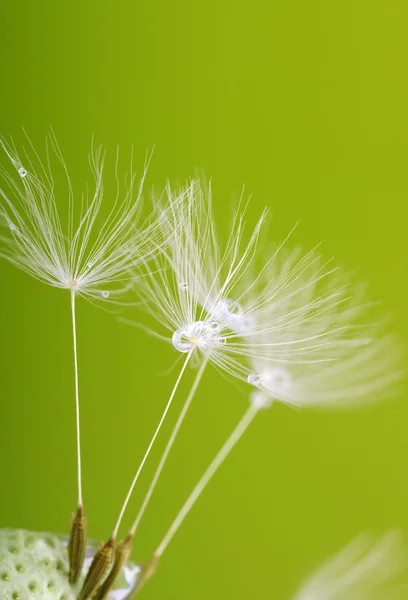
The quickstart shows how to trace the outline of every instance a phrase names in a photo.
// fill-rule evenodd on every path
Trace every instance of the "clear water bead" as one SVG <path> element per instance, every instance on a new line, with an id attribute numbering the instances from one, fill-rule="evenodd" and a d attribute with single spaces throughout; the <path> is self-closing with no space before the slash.
<path id="1" fill-rule="evenodd" d="M 19 175 L 23 178 L 27 176 L 27 170 L 22 167 L 18 170 Z"/>
<path id="2" fill-rule="evenodd" d="M 221 301 L 210 307 L 209 312 L 213 320 L 223 323 L 222 326 L 230 329 L 239 335 L 244 336 L 253 333 L 255 326 L 255 321 L 252 315 L 248 315 L 244 310 L 241 304 L 231 299 L 227 299 Z"/>
<path id="3" fill-rule="evenodd" d="M 110 294 L 110 292 L 108 291 L 102 291 L 101 294 L 102 298 L 106 299 L 109 298 Z"/>
<path id="4" fill-rule="evenodd" d="M 187 291 L 188 289 L 188 283 L 184 281 L 183 281 L 178 284 L 178 289 L 181 291 Z"/>
<path id="5" fill-rule="evenodd" d="M 215 344 L 214 333 L 211 329 L 208 323 L 201 321 L 196 321 L 190 325 L 177 329 L 172 336 L 172 342 L 175 348 L 179 351 L 185 353 L 192 351 L 195 348 L 207 348 Z"/>
<path id="6" fill-rule="evenodd" d="M 288 370 L 282 367 L 274 367 L 264 371 L 261 373 L 254 373 L 248 374 L 247 382 L 272 396 L 279 397 L 286 396 L 292 385 L 292 379 Z"/>
<path id="7" fill-rule="evenodd" d="M 238 316 L 243 314 L 243 309 L 239 302 L 237 302 L 231 299 L 227 299 L 223 301 L 222 301 L 221 305 L 227 314 L 230 315 Z"/>
<path id="8" fill-rule="evenodd" d="M 247 378 L 248 383 L 252 385 L 257 387 L 260 385 L 261 381 L 261 375 L 260 375 L 256 373 L 250 373 Z"/>

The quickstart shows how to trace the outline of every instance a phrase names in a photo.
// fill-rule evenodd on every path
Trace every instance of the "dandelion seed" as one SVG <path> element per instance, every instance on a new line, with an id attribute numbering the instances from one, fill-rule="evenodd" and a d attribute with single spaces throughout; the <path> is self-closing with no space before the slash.
<path id="1" fill-rule="evenodd" d="M 198 184 L 194 183 L 175 198 L 168 188 L 170 209 L 164 211 L 160 208 L 158 221 L 164 239 L 170 234 L 170 240 L 165 249 L 162 244 L 159 252 L 152 257 L 153 268 L 148 264 L 137 290 L 149 310 L 154 314 L 159 322 L 167 327 L 170 333 L 169 340 L 177 351 L 187 356 L 157 428 L 133 480 L 113 533 L 115 536 L 138 478 L 165 419 L 187 364 L 193 359 L 201 363 L 192 387 L 174 427 L 139 512 L 129 532 L 134 536 L 146 509 L 174 442 L 193 399 L 194 395 L 208 363 L 212 363 L 226 372 L 246 379 L 248 368 L 231 358 L 228 350 L 236 335 L 234 328 L 238 330 L 242 312 L 239 300 L 229 300 L 229 290 L 246 270 L 257 241 L 263 217 L 256 226 L 248 245 L 239 253 L 242 230 L 242 217 L 237 217 L 238 227 L 234 227 L 224 256 L 221 262 L 226 264 L 228 284 L 225 288 L 226 298 L 220 292 L 212 303 L 205 301 L 201 305 L 199 300 L 204 293 L 204 283 L 197 276 L 197 272 L 202 273 L 205 266 L 199 260 L 207 258 L 207 264 L 212 264 L 213 258 L 202 256 L 200 244 L 206 245 L 215 241 L 212 220 L 202 219 L 208 229 L 198 238 L 197 247 L 193 246 L 192 232 L 199 228 L 195 217 L 202 215 L 203 207 L 199 204 L 195 206 L 196 199 L 192 191 Z M 246 342 L 240 335 L 240 343 Z M 220 266 L 212 265 L 216 271 Z M 211 289 L 206 293 L 209 299 Z M 180 291 L 180 282 L 184 283 Z M 183 220 L 188 214 L 188 221 Z M 219 253 L 216 247 L 213 252 Z"/>
<path id="2" fill-rule="evenodd" d="M 118 195 L 107 217 L 100 227 L 96 230 L 96 221 L 101 209 L 103 194 L 103 172 L 105 156 L 101 149 L 92 154 L 90 162 L 95 181 L 95 187 L 92 197 L 83 199 L 81 209 L 75 217 L 74 208 L 74 195 L 65 164 L 55 138 L 52 132 L 47 140 L 47 164 L 43 167 L 33 147 L 34 163 L 27 154 L 26 159 L 30 165 L 29 172 L 20 166 L 22 162 L 15 148 L 1 142 L 4 152 L 20 176 L 23 185 L 17 183 L 4 166 L 0 167 L 0 176 L 4 183 L 4 188 L 0 190 L 2 200 L 0 206 L 1 215 L 10 223 L 11 238 L 0 237 L 0 255 L 27 273 L 45 283 L 70 292 L 73 336 L 75 392 L 78 489 L 77 511 L 83 512 L 81 465 L 78 362 L 77 351 L 76 310 L 76 296 L 106 300 L 122 292 L 133 276 L 132 271 L 145 260 L 154 237 L 154 224 L 141 230 L 137 229 L 137 220 L 140 214 L 142 189 L 146 168 L 138 188 L 133 172 L 127 177 L 123 200 Z M 58 209 L 50 157 L 51 151 L 66 175 L 68 203 L 66 207 L 68 215 L 67 231 L 63 230 Z M 76 556 L 71 556 L 72 570 L 78 575 L 81 567 Z M 114 287 L 111 292 L 103 288 L 110 283 Z M 83 539 L 81 545 L 82 549 L 87 540 Z M 38 169 L 33 165 L 38 162 Z"/>

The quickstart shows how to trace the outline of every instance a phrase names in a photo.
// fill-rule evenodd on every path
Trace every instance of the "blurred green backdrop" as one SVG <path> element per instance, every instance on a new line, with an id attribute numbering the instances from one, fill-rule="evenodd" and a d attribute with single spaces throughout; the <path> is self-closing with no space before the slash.
<path id="1" fill-rule="evenodd" d="M 359 269 L 360 278 L 371 281 L 371 294 L 390 313 L 401 336 L 408 342 L 406 258 L 408 169 L 407 3 L 402 0 L 319 1 L 309 0 L 172 2 L 44 1 L 15 0 L 2 5 L 0 26 L 1 60 L 0 132 L 22 142 L 21 126 L 25 127 L 36 147 L 41 148 L 50 122 L 53 126 L 78 194 L 90 178 L 86 157 L 92 136 L 107 147 L 112 159 L 117 142 L 126 153 L 133 143 L 136 166 L 142 166 L 145 151 L 156 144 L 145 190 L 192 175 L 197 167 L 213 178 L 214 197 L 220 230 L 227 224 L 233 202 L 245 183 L 254 216 L 267 203 L 274 213 L 272 234 L 281 240 L 296 221 L 301 221 L 294 240 L 308 248 L 317 242 L 343 266 Z M 297 412 L 279 405 L 260 417 L 211 484 L 172 543 L 154 579 L 144 591 L 144 598 L 289 598 L 304 575 L 361 530 L 399 527 L 408 535 L 408 404 L 404 395 L 394 401 L 356 413 Z M 0 525 L 65 532 L 75 505 L 75 461 L 72 357 L 68 294 L 48 287 L 1 263 L 1 464 Z M 82 410 L 84 492 L 91 537 L 104 538 L 109 534 L 130 479 L 160 415 L 176 373 L 166 373 L 175 360 L 171 349 L 129 327 L 118 324 L 112 315 L 79 300 L 78 315 Z M 137 537 L 134 559 L 147 559 L 201 472 L 246 407 L 246 395 L 209 369 Z M 133 514 L 141 500 L 164 439 L 162 435 L 131 504 Z M 171 415 L 181 406 L 181 393 Z"/>

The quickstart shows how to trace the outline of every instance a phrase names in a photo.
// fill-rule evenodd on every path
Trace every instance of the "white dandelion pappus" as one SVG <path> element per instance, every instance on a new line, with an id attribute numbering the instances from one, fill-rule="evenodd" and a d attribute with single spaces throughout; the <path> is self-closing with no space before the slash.
<path id="1" fill-rule="evenodd" d="M 351 542 L 335 556 L 320 567 L 307 579 L 296 594 L 293 600 L 402 600 L 407 597 L 408 587 L 408 554 L 403 542 L 402 537 L 397 531 L 390 531 L 380 539 L 368 534 L 362 534 Z"/>
<path id="2" fill-rule="evenodd" d="M 314 252 L 299 260 L 298 251 L 287 253 L 282 251 L 269 266 L 266 272 L 269 303 L 258 315 L 259 320 L 251 332 L 250 337 L 253 348 L 257 348 L 251 359 L 253 370 L 248 377 L 248 382 L 258 389 L 252 393 L 252 402 L 269 403 L 274 400 L 302 407 L 346 408 L 355 406 L 361 402 L 370 402 L 392 396 L 395 391 L 395 385 L 401 378 L 399 345 L 393 334 L 385 333 L 386 329 L 381 322 L 376 323 L 375 305 L 367 303 L 364 287 L 353 284 L 353 277 L 334 269 L 328 270 L 320 257 Z"/>
<path id="3" fill-rule="evenodd" d="M 138 291 L 156 320 L 170 332 L 168 338 L 177 351 L 201 358 L 200 378 L 207 362 L 212 362 L 218 369 L 248 382 L 257 389 L 250 396 L 251 402 L 243 417 L 202 476 L 176 517 L 154 554 L 156 560 L 160 557 L 206 486 L 258 413 L 276 400 L 296 405 L 354 405 L 357 400 L 370 399 L 390 392 L 401 374 L 397 368 L 398 356 L 390 338 L 376 335 L 376 325 L 364 325 L 364 315 L 368 306 L 363 303 L 362 288 L 354 286 L 315 249 L 301 257 L 299 249 L 288 253 L 282 243 L 258 266 L 259 241 L 265 215 L 258 222 L 247 246 L 243 246 L 244 214 L 236 214 L 225 252 L 220 251 L 216 238 L 211 209 L 211 190 L 206 194 L 197 181 L 193 181 L 184 192 L 184 202 L 173 202 L 181 196 L 167 192 L 172 209 L 165 213 L 166 230 L 174 231 L 171 243 L 155 258 L 157 268 L 143 279 Z M 190 394 L 174 428 L 136 522 L 138 524 L 192 399 Z"/>
<path id="4" fill-rule="evenodd" d="M 52 286 L 73 291 L 82 296 L 106 299 L 123 291 L 123 283 L 132 279 L 132 273 L 146 258 L 150 250 L 150 240 L 154 226 L 140 229 L 136 226 L 141 210 L 141 195 L 147 167 L 146 162 L 140 183 L 136 186 L 136 176 L 130 163 L 130 173 L 125 176 L 125 184 L 122 199 L 116 164 L 117 194 L 109 213 L 102 223 L 98 223 L 104 195 L 103 177 L 105 154 L 101 147 L 91 153 L 90 162 L 95 184 L 91 195 L 82 196 L 78 213 L 74 204 L 74 194 L 66 166 L 55 138 L 52 132 L 47 139 L 46 147 L 47 161 L 44 166 L 32 147 L 33 158 L 27 153 L 20 157 L 16 149 L 2 141 L 1 145 L 17 174 L 19 180 L 10 175 L 8 167 L 0 166 L 0 175 L 6 187 L 0 190 L 2 199 L 0 207 L 8 236 L 2 235 L 1 255 L 20 268 L 37 279 Z M 51 166 L 51 155 L 53 155 L 66 176 L 66 196 L 57 202 L 55 187 Z M 60 217 L 60 209 L 67 210 L 68 224 L 65 232 Z"/>
<path id="5" fill-rule="evenodd" d="M 165 233 L 172 232 L 169 242 L 154 258 L 155 266 L 153 271 L 149 265 L 137 291 L 143 300 L 147 310 L 163 328 L 168 329 L 168 335 L 154 334 L 171 342 L 175 349 L 182 353 L 191 353 L 209 361 L 222 370 L 245 381 L 250 368 L 245 365 L 245 358 L 251 355 L 252 349 L 245 339 L 256 320 L 256 315 L 264 299 L 246 310 L 241 300 L 246 279 L 252 263 L 256 260 L 258 239 L 266 217 L 266 210 L 255 226 L 245 246 L 243 241 L 245 230 L 245 211 L 236 213 L 224 252 L 220 249 L 216 235 L 210 195 L 205 196 L 199 182 L 194 180 L 179 194 L 173 194 L 169 188 L 167 194 L 171 208 L 164 211 L 159 208 L 159 221 Z"/>
<path id="6" fill-rule="evenodd" d="M 66 166 L 52 131 L 46 141 L 47 162 L 44 167 L 31 144 L 31 155 L 25 151 L 22 159 L 14 147 L 1 140 L 1 145 L 17 176 L 10 175 L 8 167 L 0 166 L 0 175 L 5 186 L 0 190 L 1 199 L 0 208 L 5 233 L 0 239 L 0 256 L 45 284 L 70 291 L 74 360 L 78 497 L 77 512 L 72 523 L 70 553 L 70 581 L 75 582 L 79 576 L 84 558 L 83 554 L 86 544 L 86 521 L 83 511 L 81 460 L 78 359 L 77 354 L 76 296 L 111 301 L 130 287 L 134 271 L 154 247 L 151 243 L 154 233 L 154 222 L 141 230 L 136 226 L 140 215 L 142 189 L 147 167 L 146 162 L 140 184 L 136 186 L 136 178 L 130 162 L 130 172 L 125 178 L 124 192 L 122 198 L 118 175 L 118 154 L 115 172 L 117 184 L 117 194 L 105 220 L 100 215 L 104 193 L 103 176 L 105 155 L 101 148 L 91 153 L 90 162 L 95 182 L 94 191 L 82 196 L 79 213 L 75 213 L 74 194 Z M 65 196 L 57 203 L 57 194 L 51 166 L 52 155 L 65 176 L 66 186 Z M 59 208 L 65 206 L 68 216 L 68 224 L 65 231 L 61 222 Z M 75 568 L 73 564 L 73 556 L 77 556 Z"/>
<path id="7" fill-rule="evenodd" d="M 253 258 L 264 216 L 257 223 L 247 245 L 243 247 L 242 238 L 244 226 L 244 216 L 237 213 L 225 252 L 221 257 L 216 240 L 213 220 L 207 218 L 208 212 L 196 190 L 199 183 L 194 180 L 189 186 L 174 194 L 169 186 L 167 190 L 168 206 L 165 210 L 158 206 L 158 227 L 161 231 L 161 243 L 142 273 L 136 291 L 146 308 L 169 332 L 168 337 L 151 332 L 170 343 L 185 359 L 162 416 L 133 480 L 113 532 L 116 535 L 133 490 L 169 410 L 181 380 L 189 363 L 195 361 L 199 366 L 194 382 L 171 434 L 144 500 L 129 533 L 133 537 L 143 516 L 177 435 L 208 363 L 212 363 L 226 372 L 246 380 L 250 368 L 228 358 L 227 333 L 239 331 L 245 321 L 241 317 L 239 304 L 229 301 L 229 292 L 245 273 Z M 218 282 L 223 275 L 221 271 L 224 267 L 227 272 L 224 283 L 217 292 Z M 203 299 L 203 307 L 198 300 Z M 208 284 L 212 275 L 214 280 Z M 205 270 L 211 271 L 211 277 Z"/>

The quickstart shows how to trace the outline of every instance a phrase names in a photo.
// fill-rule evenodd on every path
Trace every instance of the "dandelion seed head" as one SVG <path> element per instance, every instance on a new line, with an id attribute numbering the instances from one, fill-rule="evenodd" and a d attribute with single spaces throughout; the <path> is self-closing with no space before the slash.
<path id="1" fill-rule="evenodd" d="M 70 585 L 68 575 L 69 567 L 67 547 L 67 541 L 60 536 L 50 533 L 40 533 L 15 529 L 0 529 L 0 598 L 14 599 L 21 598 L 41 598 L 41 600 L 75 600 L 79 597 L 79 593 L 86 574 L 92 562 L 97 547 L 92 543 L 87 547 L 86 556 L 78 582 L 74 585 Z M 129 560 L 122 568 L 113 587 L 106 596 L 106 600 L 125 600 L 137 582 L 141 568 Z"/>

